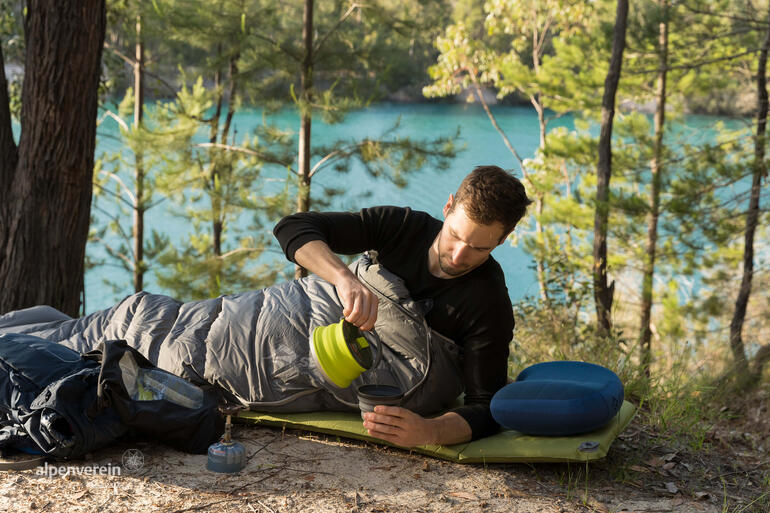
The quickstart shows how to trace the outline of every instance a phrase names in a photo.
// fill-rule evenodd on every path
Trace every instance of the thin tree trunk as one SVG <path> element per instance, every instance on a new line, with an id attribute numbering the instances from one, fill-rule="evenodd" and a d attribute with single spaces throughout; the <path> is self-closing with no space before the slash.
<path id="1" fill-rule="evenodd" d="M 136 203 L 133 210 L 133 228 L 134 266 L 133 279 L 135 293 L 143 290 L 143 279 L 145 270 L 144 257 L 144 225 L 145 203 L 144 199 L 145 189 L 145 173 L 142 150 L 138 148 L 135 154 L 135 171 Z M 144 89 L 144 47 L 141 29 L 141 16 L 138 14 L 136 22 L 136 36 L 134 70 L 134 128 L 139 130 L 143 121 Z"/>
<path id="2" fill-rule="evenodd" d="M 752 175 L 752 185 L 745 230 L 742 280 L 730 326 L 730 345 L 735 362 L 735 371 L 742 385 L 749 385 L 757 382 L 761 376 L 763 366 L 770 351 L 769 346 L 764 346 L 757 355 L 753 372 L 749 373 L 748 362 L 742 337 L 742 331 L 749 299 L 751 292 L 753 273 L 754 239 L 759 217 L 762 179 L 766 173 L 765 154 L 765 141 L 768 110 L 768 97 L 766 79 L 766 70 L 768 51 L 770 44 L 770 8 L 769 6 L 767 34 L 759 55 L 757 78 L 757 98 L 758 104 L 754 167 Z"/>
<path id="3" fill-rule="evenodd" d="M 652 335 L 650 322 L 653 299 L 653 292 L 660 199 L 660 190 L 662 179 L 663 141 L 665 118 L 667 68 L 668 62 L 668 0 L 660 0 L 659 4 L 663 15 L 663 20 L 659 26 L 659 37 L 658 46 L 659 68 L 656 93 L 657 101 L 654 124 L 654 152 L 651 167 L 651 186 L 649 202 L 649 211 L 647 215 L 647 238 L 645 250 L 645 261 L 643 265 L 641 318 L 640 323 L 640 338 L 641 362 L 646 376 L 650 378 L 650 366 L 652 362 L 652 350 L 651 345 Z"/>
<path id="4" fill-rule="evenodd" d="M 304 55 L 300 87 L 301 109 L 301 116 L 298 153 L 298 167 L 299 181 L 297 207 L 297 212 L 308 212 L 310 207 L 310 151 L 312 116 L 310 104 L 311 97 L 313 64 L 313 14 L 314 0 L 305 0 L 303 14 L 303 33 Z M 307 270 L 296 264 L 295 269 L 295 278 L 300 278 L 307 275 Z"/>
<path id="5" fill-rule="evenodd" d="M 536 255 L 536 271 L 540 294 L 540 298 L 545 308 L 550 312 L 550 298 L 548 294 L 546 271 L 544 259 L 541 255 Z M 535 209 L 536 213 L 535 226 L 537 238 L 540 243 L 545 246 L 544 230 L 541 221 L 544 205 L 543 193 L 535 191 Z"/>
<path id="6" fill-rule="evenodd" d="M 214 256 L 222 256 L 221 244 L 222 224 L 220 218 L 220 213 L 221 209 L 219 205 L 220 201 L 218 196 L 219 172 L 219 154 L 221 150 L 212 145 L 209 155 L 210 159 L 208 177 L 209 182 L 208 186 L 210 193 L 210 198 L 212 206 L 212 248 Z M 217 96 L 215 111 L 210 122 L 210 127 L 209 142 L 216 146 L 220 128 L 219 123 L 221 116 L 224 94 L 222 87 L 222 75 L 221 70 L 217 68 L 214 78 L 214 83 Z M 219 59 L 222 54 L 222 47 L 220 43 L 217 47 L 217 55 Z"/>
<path id="7" fill-rule="evenodd" d="M 469 74 L 473 80 L 474 92 L 476 98 L 482 106 L 491 123 L 503 140 L 504 143 L 520 166 L 524 180 L 533 188 L 535 188 L 523 164 L 523 160 L 518 153 L 505 133 L 501 128 L 483 96 L 483 92 L 480 85 L 476 79 L 476 75 L 474 70 L 470 70 Z M 541 299 L 546 307 L 549 308 L 550 302 L 547 291 L 545 266 L 542 258 L 536 255 L 536 271 L 540 294 Z M 540 220 L 540 216 L 543 210 L 543 200 L 542 195 L 536 191 L 534 195 L 535 197 L 535 207 L 536 213 L 535 224 L 537 236 L 542 240 L 543 230 Z"/>
<path id="8" fill-rule="evenodd" d="M 547 282 L 548 282 L 545 265 L 545 259 L 540 256 L 536 256 L 536 270 L 540 293 L 540 297 L 543 304 L 547 311 L 552 314 L 550 299 L 548 293 Z M 546 122 L 544 114 L 544 108 L 540 99 L 540 94 L 537 93 L 530 96 L 531 102 L 537 113 L 539 130 L 539 149 L 544 152 L 546 145 Z M 542 224 L 540 220 L 544 209 L 544 194 L 540 191 L 535 191 L 536 201 L 535 207 L 536 211 L 536 218 L 535 223 L 537 238 L 542 247 L 544 252 L 548 254 L 550 249 L 547 245 Z M 538 41 L 537 25 L 536 24 L 532 36 L 532 51 L 533 67 L 536 77 L 539 73 L 540 61 L 541 60 Z M 535 3 L 534 19 L 537 19 L 537 8 Z"/>
<path id="9" fill-rule="evenodd" d="M 596 205 L 594 231 L 593 257 L 594 261 L 594 290 L 597 318 L 597 327 L 600 334 L 606 336 L 611 333 L 611 312 L 615 282 L 608 286 L 606 273 L 607 261 L 607 248 L 606 241 L 608 229 L 609 207 L 609 187 L 611 175 L 611 137 L 616 93 L 620 77 L 625 40 L 626 24 L 628 12 L 628 0 L 618 0 L 617 5 L 611 60 L 606 78 L 602 104 L 602 118 L 598 152 Z"/>
<path id="10" fill-rule="evenodd" d="M 22 130 L 18 151 L 18 162 L 11 173 L 4 154 L 0 173 L 4 185 L 0 221 L 0 313 L 40 304 L 48 304 L 70 315 L 78 316 L 83 284 L 85 248 L 89 229 L 97 108 L 97 94 L 106 21 L 104 0 L 84 0 L 61 2 L 28 0 L 25 24 L 26 52 L 21 119 Z M 0 144 L 7 146 L 5 110 L 7 106 L 5 86 L 0 88 Z"/>
<path id="11" fill-rule="evenodd" d="M 220 143 L 224 145 L 228 144 L 229 133 L 234 115 L 236 105 L 236 100 L 238 88 L 238 64 L 237 62 L 240 57 L 240 53 L 237 53 L 231 57 L 229 64 L 230 87 L 228 95 L 228 111 L 226 115 L 224 126 L 220 138 Z"/>
<path id="12" fill-rule="evenodd" d="M 218 257 L 222 257 L 222 238 L 225 222 L 220 178 L 227 170 L 224 166 L 230 166 L 215 160 L 212 164 L 211 184 L 212 188 L 212 196 L 213 234 L 214 254 Z M 237 62 L 240 54 L 237 53 L 230 58 L 229 67 L 229 75 L 230 85 L 228 93 L 228 109 L 220 135 L 220 145 L 227 145 L 232 122 L 234 115 L 238 83 L 237 78 L 238 71 Z M 218 102 L 220 113 L 223 100 L 222 95 L 220 95 Z M 212 132 L 212 137 L 216 140 L 216 134 Z"/>

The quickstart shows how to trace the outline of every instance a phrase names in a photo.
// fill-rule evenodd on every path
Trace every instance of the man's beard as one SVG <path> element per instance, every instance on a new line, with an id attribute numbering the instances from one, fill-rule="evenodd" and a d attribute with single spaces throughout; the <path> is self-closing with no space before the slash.
<path id="1" fill-rule="evenodd" d="M 438 263 L 441 270 L 444 274 L 451 276 L 459 276 L 469 271 L 471 269 L 468 267 L 458 268 L 444 263 L 441 249 L 441 245 L 442 239 L 440 234 L 439 236 L 438 245 L 437 249 L 438 255 Z"/>

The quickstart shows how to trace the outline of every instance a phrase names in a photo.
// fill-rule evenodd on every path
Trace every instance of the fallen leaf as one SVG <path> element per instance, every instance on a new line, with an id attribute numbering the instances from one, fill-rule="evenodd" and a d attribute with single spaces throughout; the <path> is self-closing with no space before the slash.
<path id="1" fill-rule="evenodd" d="M 88 489 L 85 489 L 80 492 L 72 496 L 72 499 L 78 500 L 82 498 L 88 493 Z"/>
<path id="2" fill-rule="evenodd" d="M 649 466 L 654 467 L 662 467 L 665 463 L 665 461 L 660 457 L 656 456 L 644 462 Z"/>
<path id="3" fill-rule="evenodd" d="M 303 477 L 304 480 L 309 481 L 313 481 L 315 479 L 315 475 L 310 474 L 312 475 L 307 475 Z"/>
<path id="4" fill-rule="evenodd" d="M 464 492 L 460 491 L 462 492 L 451 492 L 448 494 L 454 497 L 460 498 L 468 500 L 478 500 L 478 497 L 468 492 Z"/>
<path id="5" fill-rule="evenodd" d="M 638 465 L 633 465 L 629 467 L 629 469 L 638 472 L 649 472 L 649 469 L 646 468 Z"/>
<path id="6" fill-rule="evenodd" d="M 663 460 L 668 462 L 674 459 L 677 455 L 677 453 L 675 452 L 673 453 L 669 453 L 663 456 L 662 457 Z"/>
<path id="7" fill-rule="evenodd" d="M 669 461 L 669 462 L 663 465 L 662 468 L 665 470 L 669 470 L 673 469 L 676 465 L 676 462 Z"/>
<path id="8" fill-rule="evenodd" d="M 692 471 L 692 465 L 682 462 L 681 465 L 687 469 L 687 471 Z"/>
<path id="9" fill-rule="evenodd" d="M 709 498 L 710 494 L 711 493 L 703 491 L 699 491 L 694 493 L 695 498 L 698 500 L 706 499 Z"/>
<path id="10" fill-rule="evenodd" d="M 530 495 L 525 492 L 517 489 L 512 488 L 508 486 L 503 494 L 505 498 L 518 497 L 527 497 Z"/>
<path id="11" fill-rule="evenodd" d="M 678 489 L 675 484 L 676 483 L 670 482 L 666 482 L 665 485 L 666 489 L 669 493 L 674 494 L 678 493 Z"/>
<path id="12" fill-rule="evenodd" d="M 429 472 L 431 469 L 429 463 L 426 461 L 425 461 L 422 467 L 422 471 L 425 472 Z"/>

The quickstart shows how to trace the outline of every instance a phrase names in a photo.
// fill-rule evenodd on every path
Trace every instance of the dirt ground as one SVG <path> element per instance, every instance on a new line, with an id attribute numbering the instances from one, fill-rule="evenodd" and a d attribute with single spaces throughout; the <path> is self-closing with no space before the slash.
<path id="1" fill-rule="evenodd" d="M 636 419 L 614 444 L 606 459 L 589 464 L 496 464 L 478 465 L 456 464 L 392 448 L 317 434 L 238 424 L 233 437 L 247 448 L 248 465 L 241 473 L 228 475 L 206 471 L 206 455 L 189 455 L 149 442 L 128 442 L 97 452 L 82 461 L 68 461 L 64 465 L 121 467 L 121 476 L 45 475 L 38 470 L 0 472 L 0 512 L 117 512 L 160 511 L 180 513 L 190 511 L 279 513 L 284 512 L 534 512 L 556 513 L 576 511 L 620 512 L 770 512 L 770 411 L 768 393 L 751 403 L 744 418 L 717 425 L 708 432 L 704 447 L 696 450 L 657 443 Z"/>

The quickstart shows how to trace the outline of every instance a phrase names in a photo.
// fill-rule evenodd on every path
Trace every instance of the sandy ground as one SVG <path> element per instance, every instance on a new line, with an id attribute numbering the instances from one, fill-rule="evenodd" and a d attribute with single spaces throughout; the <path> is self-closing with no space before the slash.
<path id="1" fill-rule="evenodd" d="M 69 512 L 203 511 L 276 513 L 281 512 L 534 512 L 557 513 L 573 511 L 622 512 L 685 512 L 756 511 L 750 508 L 731 510 L 724 500 L 746 505 L 757 492 L 754 479 L 727 489 L 712 475 L 700 471 L 677 454 L 637 454 L 638 432 L 625 433 L 616 443 L 607 459 L 589 465 L 587 481 L 585 465 L 550 464 L 480 465 L 457 464 L 373 444 L 274 428 L 240 425 L 234 428 L 234 438 L 245 446 L 249 460 L 246 468 L 238 474 L 217 474 L 205 470 L 206 455 L 188 455 L 150 442 L 124 443 L 91 455 L 82 461 L 65 462 L 71 467 L 101 465 L 121 468 L 121 476 L 42 475 L 40 470 L 0 472 L 0 511 Z M 133 453 L 133 471 L 123 466 L 123 457 Z"/>

